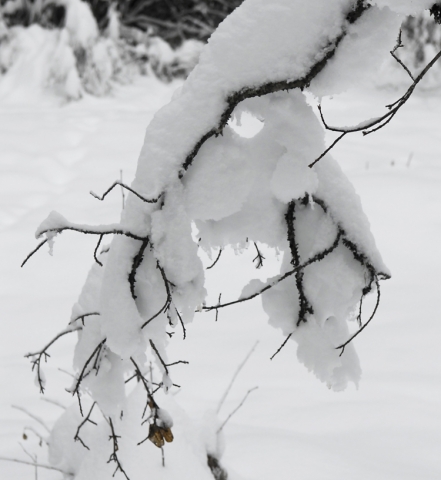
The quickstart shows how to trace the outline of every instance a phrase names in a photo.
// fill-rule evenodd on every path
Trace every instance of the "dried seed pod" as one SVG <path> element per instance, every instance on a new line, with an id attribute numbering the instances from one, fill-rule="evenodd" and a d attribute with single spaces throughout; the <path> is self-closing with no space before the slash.
<path id="1" fill-rule="evenodd" d="M 149 434 L 148 438 L 156 447 L 160 448 L 164 446 L 164 438 L 160 428 L 156 425 L 155 424 L 151 424 L 149 430 Z"/>
<path id="2" fill-rule="evenodd" d="M 169 443 L 173 441 L 174 439 L 173 433 L 172 432 L 170 428 L 160 428 L 161 433 L 165 441 Z"/>

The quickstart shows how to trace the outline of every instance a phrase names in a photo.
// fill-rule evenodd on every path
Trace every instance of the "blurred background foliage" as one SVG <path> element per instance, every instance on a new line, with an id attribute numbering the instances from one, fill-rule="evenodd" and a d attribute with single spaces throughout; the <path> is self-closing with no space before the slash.
<path id="1" fill-rule="evenodd" d="M 206 41 L 222 20 L 241 4 L 243 0 L 84 0 L 89 4 L 100 29 L 104 31 L 107 27 L 109 22 L 109 9 L 114 8 L 118 11 L 120 20 L 122 25 L 140 30 L 161 37 L 174 47 L 181 45 L 186 39 L 194 39 Z M 17 25 L 28 26 L 33 23 L 38 23 L 45 27 L 61 28 L 64 22 L 65 10 L 67 2 L 60 0 L 1 0 L 1 5 L 4 10 L 4 18 L 8 26 Z"/>
<path id="2" fill-rule="evenodd" d="M 203 45 L 224 18 L 241 4 L 243 0 L 0 0 L 0 77 L 8 72 L 24 43 L 24 32 L 18 29 L 28 29 L 35 25 L 44 30 L 48 42 L 65 41 L 63 36 L 56 40 L 46 32 L 53 31 L 68 31 L 69 37 L 67 41 L 75 59 L 80 86 L 63 95 L 70 99 L 81 97 L 81 91 L 97 95 L 105 94 L 112 88 L 112 82 L 122 82 L 130 80 L 134 73 L 153 74 L 163 81 L 186 77 L 196 64 Z M 436 24 L 433 16 L 428 12 L 418 17 L 408 17 L 402 26 L 402 47 L 396 54 L 416 75 L 441 47 L 441 26 Z M 391 59 L 390 66 L 382 74 L 379 86 L 397 87 L 408 81 L 400 66 Z M 64 83 L 74 84 L 72 71 L 68 82 L 66 73 L 55 72 L 43 82 L 60 85 Z M 437 88 L 441 83 L 441 69 L 438 65 L 425 84 Z M 440 16 L 440 12 L 432 9 L 432 14 Z M 58 91 L 68 91 L 62 85 Z M 83 31 L 76 34 L 75 29 Z M 88 27 L 89 34 L 84 33 Z"/>

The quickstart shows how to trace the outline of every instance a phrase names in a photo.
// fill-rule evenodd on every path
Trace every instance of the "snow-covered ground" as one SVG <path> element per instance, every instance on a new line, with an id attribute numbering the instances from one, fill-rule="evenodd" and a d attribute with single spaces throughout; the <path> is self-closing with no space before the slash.
<path id="1" fill-rule="evenodd" d="M 169 355 L 171 360 L 186 359 L 191 364 L 177 366 L 172 380 L 184 387 L 175 397 L 188 413 L 197 418 L 216 406 L 236 368 L 257 339 L 260 343 L 235 384 L 221 412 L 223 418 L 236 407 L 250 387 L 259 386 L 225 427 L 226 448 L 223 460 L 233 480 L 299 479 L 304 480 L 435 480 L 441 477 L 439 446 L 441 442 L 441 305 L 439 301 L 441 260 L 439 249 L 441 237 L 441 136 L 439 132 L 441 101 L 439 93 L 414 96 L 386 129 L 365 138 L 358 134 L 347 138 L 333 151 L 360 194 L 384 260 L 392 271 L 393 279 L 383 283 L 381 308 L 373 323 L 355 340 L 364 371 L 359 390 L 352 387 L 340 394 L 328 390 L 296 362 L 295 345 L 291 341 L 273 361 L 268 360 L 283 341 L 282 334 L 268 326 L 258 300 L 221 310 L 216 324 L 214 312 L 200 314 L 189 328 L 185 343 L 175 334 Z M 39 447 L 32 432 L 27 432 L 28 440 L 22 439 L 23 429 L 29 425 L 44 433 L 44 428 L 11 405 L 22 406 L 52 425 L 62 409 L 40 399 L 25 353 L 37 350 L 65 326 L 93 259 L 94 240 L 75 233 L 64 233 L 55 243 L 54 258 L 44 248 L 21 270 L 20 263 L 36 243 L 32 233 L 51 210 L 57 210 L 71 220 L 83 223 L 109 223 L 119 220 L 121 193 L 115 190 L 103 204 L 90 196 L 88 191 L 102 192 L 123 173 L 124 181 L 131 182 L 146 126 L 155 111 L 171 97 L 173 88 L 149 79 L 144 79 L 116 91 L 112 98 L 90 99 L 60 107 L 47 102 L 32 106 L 4 104 L 0 109 L 1 302 L 0 365 L 0 456 L 27 458 L 19 444 L 45 462 L 44 447 Z M 328 123 L 348 125 L 379 114 L 385 104 L 396 99 L 398 92 L 377 91 L 356 97 L 334 98 L 323 103 Z M 241 256 L 223 255 L 209 277 L 211 300 L 235 298 L 252 270 L 253 249 Z M 45 367 L 48 379 L 47 398 L 67 405 L 73 400 L 63 389 L 71 384 L 68 375 L 57 368 L 69 369 L 74 338 L 64 338 L 50 349 L 51 357 Z M 33 468 L 0 461 L 0 478 L 34 479 Z M 259 275 L 272 276 L 276 260 L 263 250 L 267 260 Z M 58 479 L 61 474 L 39 470 L 38 479 Z M 152 444 L 143 444 L 139 449 L 153 448 Z"/>

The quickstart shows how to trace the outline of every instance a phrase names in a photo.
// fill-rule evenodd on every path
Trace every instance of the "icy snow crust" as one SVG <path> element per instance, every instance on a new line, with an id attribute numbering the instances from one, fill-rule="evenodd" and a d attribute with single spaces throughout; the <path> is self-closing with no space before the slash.
<path id="1" fill-rule="evenodd" d="M 231 245 L 239 249 L 251 242 L 265 243 L 283 253 L 280 274 L 264 284 L 254 280 L 243 290 L 242 299 L 271 284 L 261 297 L 270 323 L 298 342 L 298 359 L 321 380 L 334 390 L 344 389 L 349 381 L 358 383 L 360 376 L 359 360 L 351 343 L 343 351 L 336 349 L 350 337 L 347 320 L 355 319 L 363 288 L 375 286 L 366 269 L 341 239 L 357 246 L 358 252 L 377 273 L 389 274 L 377 250 L 358 196 L 334 160 L 328 154 L 312 169 L 308 166 L 325 150 L 323 129 L 301 91 L 275 93 L 243 102 L 234 114 L 238 117 L 245 111 L 262 120 L 263 128 L 252 138 L 242 138 L 230 126 L 204 144 L 185 173 L 182 168 L 184 160 L 204 134 L 218 125 L 229 95 L 246 87 L 303 77 L 338 36 L 348 28 L 345 18 L 353 5 L 352 1 L 248 0 L 219 27 L 202 54 L 200 63 L 171 103 L 158 112 L 147 130 L 132 188 L 154 203 L 145 203 L 137 196 L 129 195 L 119 229 L 144 236 L 137 240 L 122 234 L 113 239 L 109 252 L 100 256 L 103 267 L 94 265 L 71 318 L 77 322 L 80 315 L 90 311 L 100 313 L 84 321 L 75 355 L 75 364 L 79 370 L 99 343 L 104 342 L 99 371 L 84 380 L 81 388 L 96 400 L 105 415 L 114 417 L 132 401 L 139 401 L 135 393 L 128 401 L 124 393 L 124 374 L 133 371 L 131 360 L 144 366 L 147 354 L 155 360 L 162 375 L 162 385 L 165 391 L 173 384 L 167 366 L 167 328 L 191 321 L 195 311 L 203 309 L 206 295 L 203 266 L 198 254 L 198 245 L 208 252 Z M 333 82 L 338 92 L 342 85 L 332 72 L 333 60 L 341 69 L 371 68 L 370 56 L 390 34 L 391 26 L 397 25 L 400 17 L 388 9 L 380 11 L 373 7 L 362 22 L 353 25 L 345 42 L 358 41 L 363 47 L 362 58 L 356 49 L 347 48 L 349 58 L 337 57 L 330 62 L 331 78 L 326 82 L 326 68 L 318 79 L 326 90 Z M 51 215 L 37 232 L 50 234 L 72 225 L 61 216 Z M 307 262 L 313 262 L 303 270 L 302 278 L 292 273 L 280 282 L 280 277 Z M 301 296 L 305 295 L 311 308 L 302 313 Z M 295 226 L 295 242 L 289 236 L 289 223 Z M 325 250 L 333 250 L 328 256 L 311 260 Z M 196 451 L 196 456 L 204 463 L 205 457 Z M 85 478 L 80 467 L 78 478 Z"/>

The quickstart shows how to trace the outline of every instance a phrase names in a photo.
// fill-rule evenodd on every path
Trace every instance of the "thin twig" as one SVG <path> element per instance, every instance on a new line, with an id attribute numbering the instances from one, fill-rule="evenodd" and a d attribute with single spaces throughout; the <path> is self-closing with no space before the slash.
<path id="1" fill-rule="evenodd" d="M 76 433 L 74 437 L 74 441 L 79 441 L 87 450 L 91 450 L 90 449 L 84 442 L 79 435 L 81 428 L 88 422 L 97 425 L 94 421 L 90 420 L 90 417 L 93 410 L 96 404 L 94 401 L 87 415 L 78 427 Z"/>
<path id="2" fill-rule="evenodd" d="M 256 262 L 256 269 L 260 269 L 263 265 L 263 261 L 265 258 L 261 253 L 256 243 L 257 242 L 253 242 L 256 249 L 257 253 L 256 257 L 253 260 L 253 262 Z"/>
<path id="3" fill-rule="evenodd" d="M 260 341 L 256 341 L 255 343 L 247 354 L 242 362 L 240 363 L 235 371 L 231 380 L 220 400 L 218 406 L 215 413 L 219 413 L 237 377 L 251 356 L 254 352 L 259 342 Z"/>
<path id="4" fill-rule="evenodd" d="M 258 291 L 248 296 L 242 297 L 237 300 L 232 301 L 224 304 L 220 304 L 220 297 L 217 305 L 209 306 L 203 306 L 202 309 L 206 311 L 210 311 L 215 310 L 233 305 L 251 300 L 256 297 L 262 294 L 290 276 L 312 264 L 318 261 L 320 261 L 335 250 L 337 247 L 343 234 L 340 230 L 334 242 L 330 247 L 319 253 L 302 264 L 289 271 L 275 279 Z"/>
<path id="5" fill-rule="evenodd" d="M 24 428 L 23 432 L 23 437 L 26 441 L 25 435 L 25 431 L 26 433 L 28 431 L 33 433 L 40 441 L 40 445 L 42 445 L 44 442 L 46 445 L 50 445 L 49 444 L 46 438 L 45 438 L 35 429 L 32 427 L 28 426 Z"/>
<path id="6" fill-rule="evenodd" d="M 183 330 L 183 340 L 187 339 L 186 338 L 186 330 L 184 322 L 180 313 L 176 307 L 175 306 L 175 310 L 181 325 Z"/>
<path id="7" fill-rule="evenodd" d="M 18 463 L 35 467 L 42 468 L 49 470 L 52 470 L 60 472 L 65 475 L 68 475 L 72 477 L 74 476 L 74 473 L 68 472 L 59 468 L 39 463 L 31 462 L 23 460 L 12 458 L 4 457 L 0 456 L 0 460 L 2 461 L 6 461 Z"/>
<path id="8" fill-rule="evenodd" d="M 87 376 L 89 372 L 86 375 L 86 370 L 88 365 L 92 361 L 95 356 L 98 358 L 102 349 L 106 342 L 106 339 L 103 339 L 97 346 L 89 357 L 84 365 L 75 385 L 75 387 L 72 392 L 72 395 L 79 394 L 79 388 L 81 383 L 85 376 Z"/>
<path id="9" fill-rule="evenodd" d="M 102 196 L 97 195 L 97 194 L 90 190 L 90 194 L 95 198 L 101 201 L 103 201 L 108 194 L 118 185 L 134 194 L 135 195 L 143 201 L 147 203 L 157 203 L 160 197 L 160 195 L 158 198 L 148 199 L 144 197 L 138 193 L 130 187 L 120 181 L 115 181 L 112 185 L 112 186 L 107 189 Z"/>
<path id="10" fill-rule="evenodd" d="M 44 380 L 42 376 L 41 369 L 41 360 L 44 356 L 45 361 L 50 356 L 47 352 L 48 348 L 53 344 L 60 338 L 66 334 L 81 330 L 83 328 L 81 327 L 68 327 L 64 330 L 59 333 L 44 347 L 40 351 L 33 353 L 29 353 L 25 355 L 25 358 L 32 358 L 31 362 L 32 364 L 32 372 L 36 367 L 37 371 L 37 380 L 40 388 L 40 392 L 43 394 L 45 389 L 44 384 Z"/>
<path id="11" fill-rule="evenodd" d="M 211 269 L 216 265 L 220 258 L 223 251 L 223 250 L 224 249 L 220 248 L 218 255 L 214 262 L 215 263 L 213 263 L 208 267 L 205 269 L 207 270 Z"/>
<path id="12" fill-rule="evenodd" d="M 414 78 L 405 66 L 394 54 L 395 48 L 391 53 L 402 66 L 406 69 L 413 80 L 413 82 L 406 92 L 396 101 L 391 104 L 386 106 L 389 110 L 386 114 L 369 121 L 360 124 L 353 127 L 335 127 L 328 125 L 324 118 L 321 106 L 318 106 L 319 111 L 322 122 L 326 129 L 331 131 L 338 132 L 345 134 L 357 132 L 362 132 L 364 136 L 377 131 L 387 125 L 404 105 L 408 101 L 419 82 L 423 79 L 426 74 L 441 57 L 441 51 L 437 53 L 416 78 Z M 344 136 L 342 134 L 321 156 L 308 166 L 311 168 Z"/>
<path id="13" fill-rule="evenodd" d="M 23 451 L 32 461 L 32 462 L 37 463 L 37 455 L 31 455 L 19 441 L 19 444 Z M 38 467 L 39 466 L 35 465 L 35 480 L 38 480 Z"/>
<path id="14" fill-rule="evenodd" d="M 349 132 L 343 132 L 323 153 L 315 160 L 309 165 L 309 168 L 311 168 L 323 158 L 329 151 L 333 149 L 338 142 L 343 139 L 343 137 Z"/>
<path id="15" fill-rule="evenodd" d="M 61 233 L 64 231 L 69 230 L 74 231 L 80 233 L 91 235 L 123 235 L 133 239 L 142 241 L 146 239 L 145 238 L 122 229 L 111 227 L 107 229 L 105 228 L 88 226 L 88 228 L 84 228 L 79 226 L 71 225 L 66 225 L 64 226 L 49 228 L 39 232 L 39 236 L 52 232 Z"/>
<path id="16" fill-rule="evenodd" d="M 293 334 L 293 332 L 289 334 L 281 345 L 278 349 L 270 358 L 270 360 L 273 360 L 274 358 L 284 347 Z"/>
<path id="17" fill-rule="evenodd" d="M 51 430 L 41 418 L 33 414 L 26 409 L 22 407 L 16 405 L 12 405 L 11 407 L 24 413 L 37 422 L 49 433 L 51 433 Z"/>
<path id="18" fill-rule="evenodd" d="M 84 318 L 88 317 L 89 316 L 100 316 L 100 313 L 98 312 L 90 312 L 88 313 L 87 313 L 79 315 L 70 321 L 69 324 L 70 325 L 74 323 L 79 320 L 81 320 L 84 327 Z"/>
<path id="19" fill-rule="evenodd" d="M 398 49 L 403 47 L 404 46 L 402 43 L 401 38 L 402 32 L 400 28 L 399 33 L 397 38 L 397 42 L 395 46 L 392 51 L 390 51 L 391 55 L 402 67 L 414 82 L 416 80 L 415 79 L 412 74 L 408 67 L 397 57 L 395 53 Z"/>
<path id="20" fill-rule="evenodd" d="M 111 430 L 111 434 L 108 439 L 112 441 L 113 451 L 109 458 L 107 463 L 114 462 L 117 466 L 115 471 L 112 476 L 114 476 L 118 470 L 125 476 L 126 480 L 130 480 L 127 474 L 123 468 L 118 456 L 117 453 L 119 449 L 118 438 L 122 438 L 120 436 L 116 435 L 113 424 L 112 420 L 109 416 L 108 422 L 109 420 L 109 425 Z"/>
<path id="21" fill-rule="evenodd" d="M 149 342 L 152 348 L 156 354 L 161 363 L 164 368 L 165 371 L 166 373 L 168 377 L 169 373 L 167 366 L 163 360 L 156 347 L 152 340 L 150 338 Z"/>
<path id="22" fill-rule="evenodd" d="M 122 203 L 122 210 L 126 209 L 125 208 L 125 197 L 124 188 L 121 184 L 120 187 L 121 187 Z M 123 171 L 124 170 L 120 169 L 120 182 L 123 183 Z"/>
<path id="23" fill-rule="evenodd" d="M 376 313 L 380 303 L 380 287 L 379 282 L 377 277 L 375 277 L 375 282 L 377 290 L 377 298 L 375 306 L 373 311 L 370 317 L 364 325 L 354 334 L 345 342 L 336 348 L 337 350 L 341 348 L 341 350 L 340 356 L 343 355 L 346 346 L 350 343 L 367 327 L 374 317 Z"/>
<path id="24" fill-rule="evenodd" d="M 28 255 L 24 260 L 21 265 L 21 268 L 25 265 L 30 258 L 39 250 L 42 246 L 48 242 L 48 241 L 47 237 L 46 239 L 39 243 L 37 247 L 31 252 Z"/>
<path id="25" fill-rule="evenodd" d="M 163 307 L 145 322 L 142 324 L 141 329 L 142 329 L 161 314 L 167 311 L 172 301 L 172 297 L 170 287 L 170 283 L 167 278 L 164 270 L 160 265 L 158 261 L 157 266 L 157 267 L 160 271 L 164 284 L 166 291 L 166 295 L 167 295 L 165 303 L 164 303 Z"/>
<path id="26" fill-rule="evenodd" d="M 222 424 L 218 429 L 216 433 L 219 434 L 227 423 L 231 418 L 243 405 L 250 394 L 251 393 L 257 389 L 259 388 L 256 386 L 247 391 L 246 395 L 244 397 L 240 403 L 228 416 Z"/>
<path id="27" fill-rule="evenodd" d="M 102 233 L 99 238 L 98 242 L 94 251 L 94 258 L 97 264 L 98 263 L 102 268 L 103 266 L 102 262 L 98 260 L 97 256 L 98 250 L 102 241 L 102 240 L 104 237 L 104 236 Z"/>
<path id="28" fill-rule="evenodd" d="M 55 405 L 64 410 L 66 410 L 67 407 L 60 402 L 57 401 L 53 399 L 45 398 L 47 397 L 42 397 L 41 400 L 48 403 Z"/>

